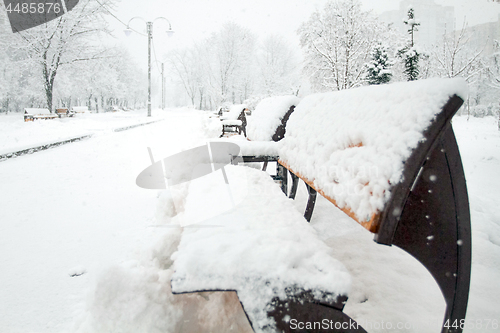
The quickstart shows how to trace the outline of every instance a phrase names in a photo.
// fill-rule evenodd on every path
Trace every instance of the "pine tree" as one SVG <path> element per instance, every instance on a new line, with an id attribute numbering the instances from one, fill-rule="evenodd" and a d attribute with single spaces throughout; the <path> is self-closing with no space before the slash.
<path id="1" fill-rule="evenodd" d="M 390 62 L 387 50 L 380 42 L 374 48 L 372 52 L 371 59 L 367 66 L 367 75 L 366 79 L 370 85 L 374 85 L 387 83 L 391 80 L 392 76 L 392 72 L 390 70 L 392 63 Z"/>
<path id="2" fill-rule="evenodd" d="M 412 81 L 417 80 L 420 73 L 419 68 L 419 61 L 422 55 L 421 53 L 416 50 L 414 43 L 414 32 L 419 30 L 417 27 L 421 24 L 416 21 L 413 8 L 409 8 L 407 15 L 408 15 L 407 19 L 403 21 L 407 26 L 410 37 L 409 44 L 402 49 L 398 51 L 398 55 L 402 60 L 404 64 L 404 70 L 403 72 L 407 78 L 407 81 Z"/>

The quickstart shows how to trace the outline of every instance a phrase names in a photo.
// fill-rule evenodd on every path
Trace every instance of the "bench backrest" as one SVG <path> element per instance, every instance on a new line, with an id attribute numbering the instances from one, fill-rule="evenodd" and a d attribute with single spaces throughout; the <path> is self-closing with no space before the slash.
<path id="1" fill-rule="evenodd" d="M 428 137 L 426 133 L 453 98 L 459 100 L 457 108 L 447 113 L 441 126 L 445 126 L 462 102 L 460 98 L 465 99 L 467 88 L 465 81 L 458 79 L 432 79 L 405 83 L 365 87 L 337 92 L 310 95 L 304 98 L 296 108 L 287 125 L 287 132 L 280 151 L 280 162 L 354 219 L 370 231 L 378 233 L 381 217 L 397 186 L 412 177 L 416 177 L 422 161 L 413 161 L 417 170 L 408 171 L 405 165 L 419 145 L 427 140 L 429 145 L 436 137 Z M 437 136 L 442 128 L 437 128 L 435 136 Z M 395 207 L 394 215 L 400 214 Z M 413 173 L 403 175 L 403 171 Z"/>
<path id="2" fill-rule="evenodd" d="M 247 108 L 246 105 L 242 104 L 237 104 L 239 105 L 232 105 L 229 110 L 229 112 L 223 113 L 222 117 L 223 119 L 232 120 L 242 120 L 238 118 L 240 118 L 242 113 L 244 114 L 244 110 Z"/>
<path id="3" fill-rule="evenodd" d="M 248 138 L 253 141 L 279 141 L 284 137 L 286 124 L 290 116 L 301 99 L 296 96 L 290 95 L 288 96 L 277 96 L 264 99 L 259 103 L 248 119 L 248 127 L 247 125 Z"/>

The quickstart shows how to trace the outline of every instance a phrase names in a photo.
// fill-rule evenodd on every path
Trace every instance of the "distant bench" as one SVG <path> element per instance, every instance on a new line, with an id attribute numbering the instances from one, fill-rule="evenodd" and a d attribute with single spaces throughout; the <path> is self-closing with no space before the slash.
<path id="1" fill-rule="evenodd" d="M 222 132 L 220 136 L 221 137 L 225 136 L 229 133 L 235 133 L 240 134 L 243 132 L 244 136 L 246 136 L 246 128 L 247 122 L 246 115 L 247 107 L 244 105 L 233 105 L 227 113 L 223 113 L 220 119 L 222 123 Z"/>
<path id="2" fill-rule="evenodd" d="M 73 117 L 75 113 L 73 111 L 69 111 L 69 109 L 67 108 L 58 108 L 60 109 L 56 109 L 56 114 L 59 118 L 66 117 Z"/>
<path id="3" fill-rule="evenodd" d="M 53 119 L 58 118 L 58 115 L 51 113 L 48 109 L 42 108 L 25 108 L 24 111 L 24 120 L 25 122 L 32 121 L 40 119 Z"/>
<path id="4" fill-rule="evenodd" d="M 73 108 L 72 106 L 71 112 L 78 113 L 84 113 L 89 112 L 89 110 L 87 106 L 74 106 Z"/>
<path id="5" fill-rule="evenodd" d="M 278 162 L 278 147 L 275 143 L 283 139 L 286 132 L 286 125 L 296 106 L 300 101 L 299 97 L 292 95 L 285 95 L 283 96 L 275 96 L 266 98 L 260 101 L 248 119 L 247 130 L 247 139 L 252 142 L 237 142 L 240 146 L 243 161 L 248 163 L 255 162 L 263 162 L 263 166 L 262 170 L 266 171 L 269 162 Z M 278 169 L 276 174 L 273 178 L 279 181 L 283 181 L 283 176 L 282 169 Z"/>
<path id="6" fill-rule="evenodd" d="M 320 240 L 308 232 L 307 221 L 311 219 L 318 192 L 373 234 L 378 244 L 398 246 L 416 258 L 433 276 L 440 288 L 447 305 L 444 320 L 451 329 L 443 326 L 442 332 L 462 332 L 459 326 L 455 330 L 451 325 L 465 318 L 468 300 L 471 262 L 470 214 L 465 179 L 460 156 L 450 121 L 462 104 L 466 89 L 463 80 L 433 80 L 366 87 L 339 92 L 310 95 L 301 101 L 288 121 L 285 138 L 276 149 L 284 176 L 282 190 L 293 198 L 300 178 L 307 184 L 309 198 L 303 222 L 289 214 L 290 205 L 281 198 L 275 197 L 268 181 L 251 172 L 251 191 L 248 201 L 259 206 L 243 207 L 218 217 L 216 221 L 227 228 L 201 229 L 184 234 L 174 261 L 176 271 L 172 279 L 173 293 L 235 290 L 254 330 L 258 332 L 272 331 L 289 332 L 288 319 L 293 318 L 300 322 L 320 321 L 325 318 L 342 323 L 354 321 L 342 311 L 348 296 L 344 291 L 345 273 L 332 262 L 328 262 Z M 256 156 L 266 156 L 267 145 L 257 146 L 253 148 Z M 300 255 L 299 249 L 308 253 L 284 266 L 280 263 Z M 286 173 L 292 173 L 292 188 L 289 194 Z M 337 332 L 366 332 L 362 327 Z M 198 244 L 204 244 L 205 252 L 198 249 Z M 241 158 L 233 156 L 233 162 Z"/>

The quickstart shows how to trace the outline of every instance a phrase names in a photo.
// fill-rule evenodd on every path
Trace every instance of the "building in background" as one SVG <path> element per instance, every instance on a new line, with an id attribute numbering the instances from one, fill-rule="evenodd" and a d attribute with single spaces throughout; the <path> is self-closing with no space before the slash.
<path id="1" fill-rule="evenodd" d="M 407 28 L 403 21 L 407 18 L 407 12 L 411 6 L 414 10 L 416 20 L 421 24 L 415 34 L 415 44 L 426 49 L 431 49 L 433 45 L 437 45 L 442 37 L 444 33 L 450 33 L 456 30 L 455 23 L 455 15 L 453 6 L 444 6 L 436 4 L 434 0 L 402 0 L 398 10 L 389 11 L 382 13 L 379 17 L 383 22 L 392 23 L 395 28 L 402 33 L 407 34 Z"/>
<path id="2" fill-rule="evenodd" d="M 470 38 L 468 43 L 471 48 L 479 50 L 483 50 L 483 55 L 490 55 L 495 52 L 498 52 L 498 50 L 495 51 L 495 43 L 498 42 L 500 43 L 500 14 L 496 22 L 489 22 L 473 26 L 467 27 L 467 31 L 469 32 Z M 455 33 L 459 34 L 460 30 Z"/>

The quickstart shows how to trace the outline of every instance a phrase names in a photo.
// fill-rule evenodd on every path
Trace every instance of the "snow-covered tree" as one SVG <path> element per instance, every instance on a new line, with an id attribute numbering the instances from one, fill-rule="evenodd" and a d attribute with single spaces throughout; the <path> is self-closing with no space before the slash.
<path id="1" fill-rule="evenodd" d="M 255 45 L 255 36 L 247 29 L 233 22 L 230 22 L 225 24 L 219 32 L 213 34 L 206 43 L 208 47 L 208 56 L 210 57 L 208 81 L 212 90 L 212 95 L 217 105 L 226 101 L 233 103 L 241 102 L 247 98 L 251 92 L 251 84 L 254 74 L 253 57 Z"/>
<path id="2" fill-rule="evenodd" d="M 108 8 L 113 5 L 114 0 L 105 0 L 102 5 L 91 0 L 80 0 L 77 6 L 71 11 L 59 18 L 42 25 L 9 36 L 9 41 L 11 45 L 24 52 L 24 56 L 33 63 L 43 81 L 46 105 L 51 111 L 53 107 L 53 99 L 55 80 L 61 67 L 73 65 L 79 62 L 102 58 L 106 51 L 96 38 L 100 33 L 107 33 L 107 24 L 104 17 L 108 12 Z"/>
<path id="3" fill-rule="evenodd" d="M 392 66 L 387 49 L 388 48 L 381 43 L 378 43 L 374 48 L 371 55 L 371 59 L 367 66 L 367 75 L 366 77 L 368 84 L 373 85 L 388 83 L 392 77 L 392 73 L 390 69 Z"/>
<path id="4" fill-rule="evenodd" d="M 373 46 L 383 28 L 369 12 L 362 10 L 360 0 L 350 0 L 336 1 L 332 0 L 327 3 L 323 10 L 314 12 L 309 19 L 301 25 L 298 31 L 300 42 L 305 54 L 305 72 L 309 77 L 314 90 L 337 90 L 348 89 L 360 85 L 365 79 L 365 65 L 368 61 Z"/>
<path id="5" fill-rule="evenodd" d="M 410 47 L 414 47 L 414 32 L 418 31 L 418 26 L 420 26 L 420 24 L 415 18 L 414 10 L 411 6 L 408 10 L 407 14 L 407 18 L 403 21 L 406 26 L 407 26 L 408 30 L 407 29 L 409 36 L 410 34 Z"/>
<path id="6" fill-rule="evenodd" d="M 265 96 L 271 96 L 291 93 L 291 89 L 297 81 L 297 75 L 298 63 L 294 49 L 286 41 L 281 35 L 270 35 L 261 43 L 256 56 L 259 68 L 258 85 L 260 93 Z"/>
<path id="7" fill-rule="evenodd" d="M 147 85 L 146 79 L 146 75 L 139 70 L 137 65 L 132 60 L 126 49 L 122 48 L 109 51 L 107 57 L 87 62 L 81 62 L 76 66 L 65 66 L 60 69 L 54 89 L 54 104 L 63 107 L 70 107 L 73 105 L 86 105 L 91 109 L 97 112 L 101 112 L 109 110 L 114 105 L 122 107 L 131 107 L 136 108 L 144 105 L 147 93 L 146 89 Z"/>
<path id="8" fill-rule="evenodd" d="M 488 86 L 494 91 L 495 101 L 495 106 L 498 107 L 500 104 L 500 98 L 498 98 L 500 91 L 500 41 L 495 40 L 495 52 L 489 57 L 488 62 L 488 68 L 487 72 L 488 76 Z M 496 107 L 498 115 L 498 129 L 500 132 L 500 108 L 497 108 Z"/>
<path id="9" fill-rule="evenodd" d="M 294 50 L 282 36 L 272 35 L 264 39 L 261 43 L 257 43 L 256 38 L 252 32 L 234 23 L 228 23 L 219 31 L 215 33 L 209 38 L 196 42 L 191 46 L 175 50 L 168 54 L 167 58 L 178 85 L 182 87 L 190 104 L 203 109 L 219 107 L 224 104 L 242 103 L 247 100 L 261 99 L 268 96 L 278 94 L 292 94 L 292 88 L 299 86 L 299 70 L 298 61 Z"/>
<path id="10" fill-rule="evenodd" d="M 495 51 L 490 57 L 488 64 L 488 72 L 490 79 L 490 84 L 493 88 L 498 89 L 500 90 L 500 41 L 495 40 Z"/>
<path id="11" fill-rule="evenodd" d="M 415 18 L 414 10 L 410 7 L 407 13 L 407 18 L 403 21 L 407 27 L 409 36 L 410 34 L 410 39 L 407 45 L 403 48 L 398 51 L 398 55 L 402 60 L 404 64 L 404 74 L 407 80 L 408 81 L 418 80 L 420 72 L 419 66 L 419 62 L 422 56 L 422 52 L 421 52 L 415 47 L 414 40 L 414 35 L 415 31 L 418 31 L 418 27 L 420 24 Z"/>
<path id="12" fill-rule="evenodd" d="M 44 85 L 39 75 L 36 75 L 36 69 L 32 63 L 24 58 L 24 53 L 20 50 L 14 48 L 9 43 L 12 31 L 4 29 L 0 31 L 0 110 L 4 112 L 21 112 L 24 107 L 43 107 L 45 103 L 42 89 L 38 88 Z"/>

